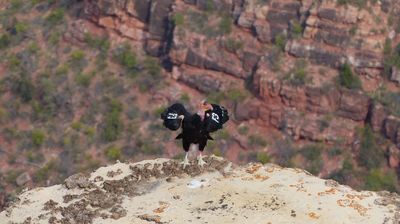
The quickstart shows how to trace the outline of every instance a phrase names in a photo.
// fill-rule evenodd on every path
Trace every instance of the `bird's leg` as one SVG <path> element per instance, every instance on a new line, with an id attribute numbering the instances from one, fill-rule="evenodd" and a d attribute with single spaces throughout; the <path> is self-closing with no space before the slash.
<path id="1" fill-rule="evenodd" d="M 191 164 L 189 163 L 188 158 L 188 152 L 186 152 L 185 157 L 183 162 L 180 163 L 183 165 L 183 169 L 185 169 L 186 166 Z"/>
<path id="2" fill-rule="evenodd" d="M 202 153 L 200 150 L 200 155 L 198 157 L 198 164 L 201 168 L 202 167 L 206 164 L 206 161 L 205 163 L 202 157 Z"/>

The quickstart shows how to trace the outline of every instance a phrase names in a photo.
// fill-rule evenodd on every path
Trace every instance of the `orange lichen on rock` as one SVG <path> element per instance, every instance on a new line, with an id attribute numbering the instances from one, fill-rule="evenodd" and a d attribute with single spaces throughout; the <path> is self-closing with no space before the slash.
<path id="1" fill-rule="evenodd" d="M 261 164 L 255 164 L 250 166 L 246 169 L 247 174 L 248 173 L 251 174 L 253 174 L 259 170 L 262 166 Z"/>
<path id="2" fill-rule="evenodd" d="M 302 182 L 298 184 L 293 184 L 288 186 L 291 187 L 297 188 L 296 189 L 299 193 L 300 191 L 303 192 L 307 192 L 304 187 L 303 183 Z"/>
<path id="3" fill-rule="evenodd" d="M 315 212 L 312 212 L 308 213 L 308 216 L 313 219 L 319 219 L 320 215 L 319 217 Z"/>
<path id="4" fill-rule="evenodd" d="M 331 188 L 327 190 L 326 190 L 323 192 L 318 192 L 318 196 L 323 196 L 335 194 L 337 191 L 335 188 Z"/>
<path id="5" fill-rule="evenodd" d="M 254 175 L 255 179 L 257 179 L 263 181 L 264 181 L 270 178 L 270 177 L 258 174 L 256 174 Z"/>
<path id="6" fill-rule="evenodd" d="M 169 204 L 165 202 L 159 202 L 160 205 L 161 206 L 153 210 L 153 212 L 159 214 L 164 212 L 167 207 L 168 209 Z"/>
<path id="7" fill-rule="evenodd" d="M 365 216 L 368 209 L 363 206 L 355 201 L 356 200 L 345 199 L 341 199 L 337 201 L 337 204 L 342 207 L 348 207 L 352 208 L 358 212 L 361 216 Z"/>
<path id="8" fill-rule="evenodd" d="M 350 199 L 354 199 L 356 198 L 360 200 L 363 200 L 364 199 L 372 196 L 372 194 L 357 194 L 359 195 L 353 194 L 347 194 L 346 197 Z"/>

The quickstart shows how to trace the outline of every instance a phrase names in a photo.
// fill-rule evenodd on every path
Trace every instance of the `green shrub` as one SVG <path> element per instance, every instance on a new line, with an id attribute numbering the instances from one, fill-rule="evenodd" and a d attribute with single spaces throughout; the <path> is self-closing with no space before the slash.
<path id="1" fill-rule="evenodd" d="M 28 28 L 28 25 L 26 24 L 27 23 L 17 22 L 14 27 L 15 30 L 17 34 L 22 34 L 26 32 L 27 32 Z"/>
<path id="2" fill-rule="evenodd" d="M 223 129 L 218 131 L 217 131 L 215 135 L 216 135 L 216 138 L 214 139 L 220 139 L 227 140 L 231 138 L 229 137 L 231 137 L 229 132 L 225 129 Z"/>
<path id="3" fill-rule="evenodd" d="M 61 37 L 61 33 L 58 31 L 55 31 L 51 32 L 51 33 L 48 38 L 49 43 L 52 45 L 56 45 L 58 44 Z"/>
<path id="4" fill-rule="evenodd" d="M 373 93 L 373 99 L 379 102 L 387 108 L 388 108 L 391 113 L 397 116 L 400 116 L 400 93 L 396 92 L 392 92 L 386 89 L 385 87 L 381 86 Z"/>
<path id="5" fill-rule="evenodd" d="M 82 86 L 87 87 L 90 85 L 91 80 L 94 75 L 94 73 L 87 74 L 81 73 L 79 73 L 75 78 L 75 80 L 78 84 Z"/>
<path id="6" fill-rule="evenodd" d="M 263 152 L 258 152 L 257 155 L 257 161 L 263 164 L 265 164 L 271 161 L 269 160 L 271 159 L 269 155 L 267 154 L 269 153 Z"/>
<path id="7" fill-rule="evenodd" d="M 0 37 L 0 50 L 3 49 L 7 48 L 10 45 L 11 41 L 10 36 L 7 34 L 2 34 Z"/>
<path id="8" fill-rule="evenodd" d="M 341 67 L 339 75 L 339 81 L 340 85 L 345 87 L 349 89 L 361 89 L 362 85 L 361 86 L 361 81 L 357 75 L 354 75 L 349 64 L 345 64 Z"/>
<path id="9" fill-rule="evenodd" d="M 206 0 L 206 6 L 205 8 L 206 12 L 211 13 L 215 10 L 215 4 L 213 0 Z"/>
<path id="10" fill-rule="evenodd" d="M 113 56 L 115 61 L 116 61 L 127 69 L 131 70 L 136 68 L 137 64 L 136 54 L 132 51 L 130 46 L 127 44 L 125 44 L 118 47 L 118 48 L 114 50 Z"/>
<path id="11" fill-rule="evenodd" d="M 236 40 L 232 38 L 228 38 L 224 43 L 225 48 L 229 51 L 231 52 L 235 52 L 243 48 L 243 42 L 239 40 Z"/>
<path id="12" fill-rule="evenodd" d="M 107 53 L 110 47 L 110 42 L 109 42 L 107 37 L 94 37 L 89 33 L 85 33 L 85 41 L 91 48 L 96 49 L 105 54 Z"/>
<path id="13" fill-rule="evenodd" d="M 321 153 L 322 149 L 318 145 L 312 144 L 310 145 L 304 146 L 301 150 L 301 154 L 310 161 L 320 160 L 322 157 L 321 158 Z"/>
<path id="14" fill-rule="evenodd" d="M 55 1 L 53 0 L 31 0 L 32 4 L 35 5 L 43 2 L 48 1 L 49 3 Z"/>
<path id="15" fill-rule="evenodd" d="M 400 69 L 400 52 L 399 47 L 400 49 L 400 44 L 396 47 L 394 51 L 393 50 L 392 43 L 391 39 L 387 38 L 384 44 L 383 55 L 384 53 L 384 62 L 383 60 L 384 69 L 383 73 L 388 79 L 390 76 L 392 71 L 392 67 L 396 66 L 396 67 Z"/>
<path id="16" fill-rule="evenodd" d="M 340 170 L 333 173 L 329 176 L 329 178 L 337 181 L 342 184 L 346 184 L 349 180 L 353 179 L 354 171 L 354 167 L 350 158 L 346 158 L 343 162 L 342 164 L 342 168 Z"/>
<path id="17" fill-rule="evenodd" d="M 361 9 L 361 8 L 365 8 L 366 7 L 368 2 L 370 2 L 372 4 L 376 4 L 377 0 L 337 0 L 337 4 L 340 5 L 346 6 L 348 5 L 352 5 L 357 7 Z"/>
<path id="18" fill-rule="evenodd" d="M 372 169 L 365 178 L 365 187 L 367 190 L 376 191 L 380 191 L 385 190 L 393 192 L 397 191 L 397 181 L 396 174 L 392 171 L 390 171 L 386 173 L 383 171 L 379 169 Z"/>
<path id="19" fill-rule="evenodd" d="M 268 63 L 272 71 L 277 72 L 281 70 L 282 56 L 282 51 L 281 49 L 277 47 L 274 47 L 270 49 L 268 57 L 267 56 Z"/>
<path id="20" fill-rule="evenodd" d="M 331 148 L 328 152 L 328 157 L 331 158 L 335 158 L 333 157 L 338 156 L 342 154 L 343 153 L 343 149 L 339 147 L 335 147 Z"/>
<path id="21" fill-rule="evenodd" d="M 28 51 L 32 54 L 34 54 L 38 53 L 40 49 L 39 45 L 35 42 L 31 42 L 33 43 L 30 43 L 28 47 Z"/>
<path id="22" fill-rule="evenodd" d="M 91 138 L 92 138 L 94 137 L 96 133 L 96 129 L 93 127 L 85 127 L 84 130 L 84 134 Z"/>
<path id="23" fill-rule="evenodd" d="M 41 146 L 44 142 L 46 138 L 46 137 L 45 133 L 41 130 L 36 129 L 32 131 L 31 136 L 32 141 L 33 145 L 37 146 L 37 147 Z"/>
<path id="24" fill-rule="evenodd" d="M 238 127 L 238 133 L 241 135 L 247 135 L 248 133 L 249 127 L 247 126 L 242 125 Z"/>
<path id="25" fill-rule="evenodd" d="M 45 161 L 45 159 L 44 155 L 40 152 L 32 151 L 28 151 L 25 156 L 26 156 L 28 162 L 35 163 L 41 163 Z"/>
<path id="26" fill-rule="evenodd" d="M 84 51 L 80 50 L 75 50 L 73 51 L 72 51 L 69 58 L 69 62 L 71 66 L 74 70 L 78 72 L 82 70 L 84 67 L 86 62 L 85 55 Z"/>
<path id="27" fill-rule="evenodd" d="M 377 143 L 377 139 L 369 125 L 367 125 L 361 131 L 360 153 L 358 159 L 359 164 L 369 169 L 372 169 L 380 167 L 384 159 L 384 155 L 383 151 Z"/>
<path id="28" fill-rule="evenodd" d="M 47 22 L 51 27 L 60 24 L 64 19 L 64 15 L 65 13 L 63 8 L 57 8 L 53 10 L 46 19 Z"/>
<path id="29" fill-rule="evenodd" d="M 119 147 L 113 146 L 108 147 L 105 151 L 106 157 L 110 160 L 116 160 L 121 158 L 121 149 Z"/>
<path id="30" fill-rule="evenodd" d="M 8 59 L 8 66 L 10 69 L 10 70 L 14 71 L 22 69 L 21 68 L 21 62 L 19 58 L 15 55 L 11 55 Z"/>
<path id="31" fill-rule="evenodd" d="M 275 36 L 274 41 L 275 46 L 279 49 L 283 51 L 284 51 L 286 45 L 287 39 L 286 35 L 282 34 L 277 34 L 279 35 Z"/>
<path id="32" fill-rule="evenodd" d="M 250 135 L 248 138 L 248 144 L 252 147 L 258 147 L 256 146 L 262 147 L 266 147 L 267 145 L 267 141 L 262 137 L 258 135 Z"/>
<path id="33" fill-rule="evenodd" d="M 5 176 L 5 181 L 10 184 L 15 185 L 16 183 L 16 181 L 17 177 L 24 171 L 18 170 L 11 170 L 7 172 Z"/>
<path id="34" fill-rule="evenodd" d="M 157 59 L 149 57 L 147 57 L 144 61 L 144 69 L 154 78 L 158 77 L 161 72 L 161 67 Z"/>
<path id="35" fill-rule="evenodd" d="M 70 56 L 70 60 L 73 62 L 78 62 L 85 58 L 85 53 L 81 50 L 76 50 L 72 52 Z"/>
<path id="36" fill-rule="evenodd" d="M 190 98 L 189 94 L 185 93 L 183 93 L 182 95 L 181 93 L 180 100 L 181 101 L 185 103 L 189 103 L 190 102 Z"/>
<path id="37" fill-rule="evenodd" d="M 357 25 L 353 25 L 349 31 L 349 33 L 351 36 L 355 36 L 357 34 L 358 26 Z"/>
<path id="38" fill-rule="evenodd" d="M 175 26 L 180 27 L 182 27 L 183 26 L 185 22 L 185 18 L 183 14 L 179 13 L 175 13 L 172 18 L 172 20 Z"/>
<path id="39" fill-rule="evenodd" d="M 55 71 L 55 75 L 59 76 L 63 75 L 67 75 L 68 73 L 69 68 L 67 64 L 62 64 L 58 66 Z"/>
<path id="40" fill-rule="evenodd" d="M 237 88 L 233 89 L 229 89 L 227 92 L 227 97 L 232 101 L 236 103 L 241 102 L 247 97 L 247 95 L 243 90 L 239 89 L 235 89 Z"/>
<path id="41" fill-rule="evenodd" d="M 19 10 L 23 5 L 24 4 L 22 0 L 12 0 L 10 1 L 11 5 L 11 10 L 14 11 Z"/>
<path id="42" fill-rule="evenodd" d="M 6 121 L 9 115 L 6 109 L 0 106 L 0 123 Z"/>
<path id="43" fill-rule="evenodd" d="M 159 155 L 163 153 L 161 146 L 157 144 L 152 143 L 150 139 L 146 139 L 146 140 L 140 147 L 141 152 L 142 152 L 147 155 Z"/>
<path id="44" fill-rule="evenodd" d="M 51 160 L 44 166 L 36 171 L 33 176 L 33 180 L 36 182 L 39 182 L 47 180 L 49 176 L 51 171 L 53 171 L 56 167 L 57 164 L 55 160 Z"/>
<path id="45" fill-rule="evenodd" d="M 208 15 L 205 13 L 198 12 L 193 10 L 189 10 L 187 16 L 188 16 L 187 23 L 188 21 L 189 30 L 193 32 L 200 33 L 205 33 L 205 31 L 209 28 L 207 27 L 208 19 Z"/>
<path id="46" fill-rule="evenodd" d="M 231 17 L 230 18 L 229 14 L 224 14 L 221 18 L 219 25 L 219 29 L 222 34 L 225 35 L 230 34 L 232 30 L 232 22 L 233 24 Z"/>
<path id="47" fill-rule="evenodd" d="M 120 118 L 122 110 L 122 105 L 119 101 L 113 100 L 111 100 L 109 107 L 109 111 L 105 116 L 104 122 L 104 126 L 102 136 L 105 141 L 110 142 L 117 140 L 122 132 L 123 128 L 123 124 L 121 118 Z"/>
<path id="48" fill-rule="evenodd" d="M 314 144 L 310 144 L 303 147 L 300 152 L 307 160 L 307 163 L 305 169 L 311 173 L 315 175 L 317 175 L 320 171 L 323 165 L 322 156 L 322 147 L 319 145 Z"/>
<path id="49" fill-rule="evenodd" d="M 21 98 L 23 102 L 28 102 L 32 100 L 34 92 L 34 85 L 33 85 L 31 80 L 28 76 L 24 74 L 20 74 L 19 76 L 14 79 L 12 86 L 13 92 Z"/>
<path id="50" fill-rule="evenodd" d="M 80 122 L 74 122 L 71 124 L 71 128 L 77 131 L 79 131 L 83 128 L 83 124 Z"/>
<path id="51" fill-rule="evenodd" d="M 207 144 L 208 146 L 208 148 L 213 149 L 212 152 L 212 154 L 216 155 L 214 156 L 222 157 L 224 156 L 222 151 L 220 150 L 222 149 L 216 148 L 216 146 L 212 144 L 215 144 L 215 142 L 211 142 Z"/>
<path id="52" fill-rule="evenodd" d="M 211 92 L 209 93 L 208 93 L 206 97 L 208 102 L 217 103 L 217 104 L 221 102 L 221 101 L 227 97 L 225 96 L 224 92 Z"/>
<path id="53" fill-rule="evenodd" d="M 292 37 L 296 38 L 300 38 L 303 32 L 303 28 L 301 24 L 298 22 L 293 22 L 291 25 L 291 29 Z"/>
<path id="54" fill-rule="evenodd" d="M 312 81 L 308 78 L 307 77 L 307 62 L 304 60 L 297 60 L 293 69 L 286 75 L 285 79 L 287 79 L 291 85 L 296 86 L 301 86 L 306 84 L 306 83 Z"/>

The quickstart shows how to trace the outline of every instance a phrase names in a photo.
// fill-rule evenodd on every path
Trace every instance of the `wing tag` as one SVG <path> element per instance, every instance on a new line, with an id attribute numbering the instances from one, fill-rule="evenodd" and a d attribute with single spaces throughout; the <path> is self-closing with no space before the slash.
<path id="1" fill-rule="evenodd" d="M 168 119 L 177 119 L 178 115 L 177 113 L 168 113 L 167 118 Z"/>
<path id="2" fill-rule="evenodd" d="M 212 113 L 212 120 L 213 120 L 217 123 L 219 123 L 219 115 L 215 113 Z"/>

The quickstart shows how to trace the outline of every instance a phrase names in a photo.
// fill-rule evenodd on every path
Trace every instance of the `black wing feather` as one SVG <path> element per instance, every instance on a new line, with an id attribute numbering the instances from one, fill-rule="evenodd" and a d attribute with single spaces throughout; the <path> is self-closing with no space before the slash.
<path id="1" fill-rule="evenodd" d="M 216 105 L 217 104 L 212 104 L 213 109 L 211 110 L 206 111 L 206 115 L 204 121 L 205 130 L 208 132 L 214 132 L 218 130 L 223 128 L 223 124 L 227 122 L 229 119 L 229 115 L 227 109 L 222 106 Z"/>
<path id="2" fill-rule="evenodd" d="M 187 111 L 183 105 L 179 103 L 175 103 L 166 109 L 162 112 L 160 117 L 163 121 L 163 125 L 167 128 L 174 131 L 178 130 L 181 127 L 182 119 L 178 117 L 182 116 L 180 115 L 188 116 L 188 112 Z"/>

